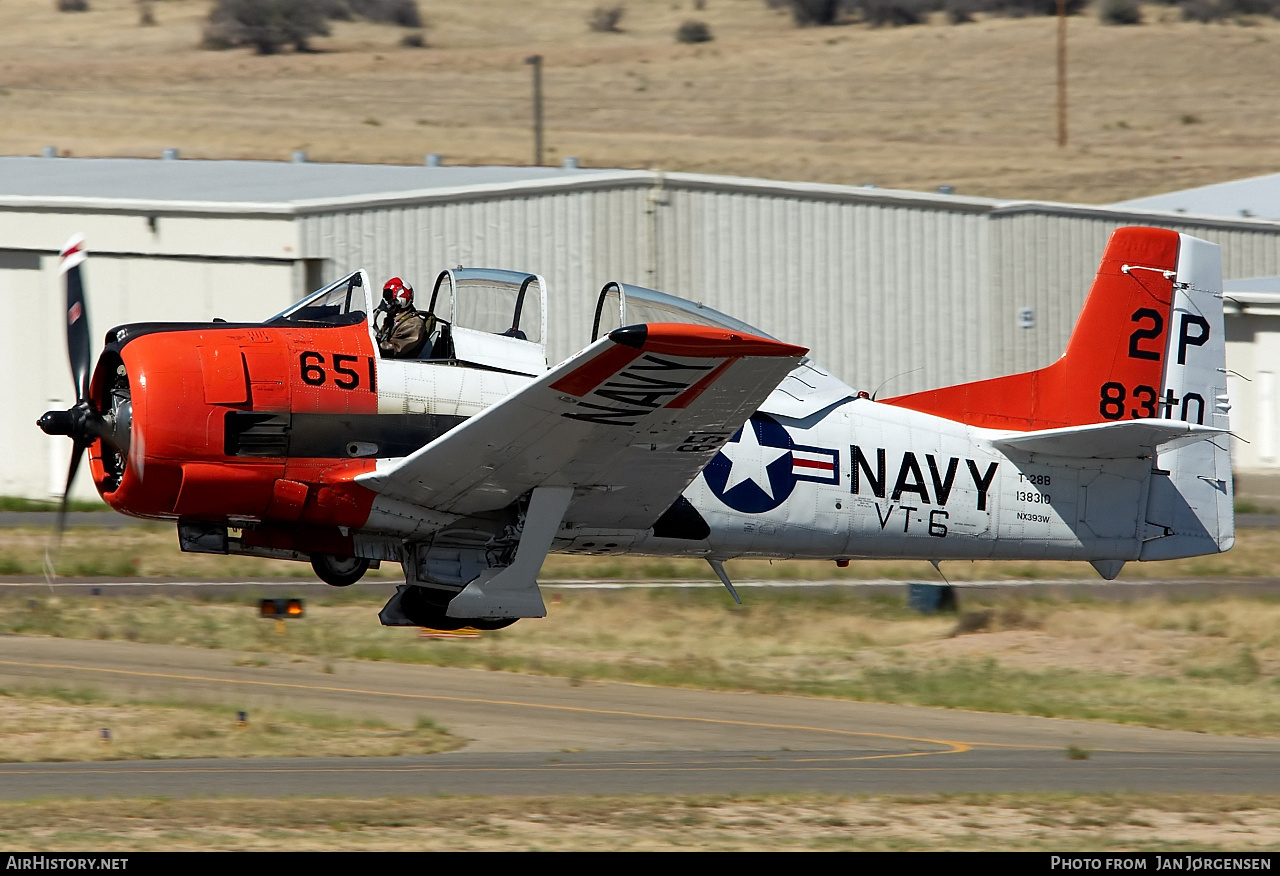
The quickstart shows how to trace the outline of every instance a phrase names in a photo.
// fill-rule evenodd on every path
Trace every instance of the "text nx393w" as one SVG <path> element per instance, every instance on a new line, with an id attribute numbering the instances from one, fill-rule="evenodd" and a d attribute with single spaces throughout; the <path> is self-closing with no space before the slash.
<path id="1" fill-rule="evenodd" d="M 430 334 L 417 359 L 383 358 L 377 342 L 377 298 L 364 271 L 353 272 L 263 323 L 133 324 L 111 329 L 91 377 L 80 240 L 63 252 L 70 355 L 78 403 L 40 418 L 45 432 L 70 436 L 76 444 L 69 481 L 86 449 L 95 485 L 109 505 L 129 515 L 175 520 L 183 550 L 310 561 L 321 579 L 340 587 L 357 581 L 372 562 L 398 562 L 407 580 L 379 615 L 385 624 L 493 628 L 547 613 L 535 579 L 548 552 L 703 557 L 727 582 L 722 561 L 735 557 L 1085 560 L 1110 579 L 1127 563 L 1214 553 L 1229 549 L 1234 537 L 1220 253 L 1216 245 L 1168 230 L 1124 227 L 1113 234 L 1064 356 L 1039 370 L 880 400 L 856 391 L 805 357 L 807 351 L 701 305 L 648 289 L 610 282 L 598 296 L 591 344 L 554 368 L 545 362 L 546 294 L 541 276 L 463 268 L 441 273 L 430 295 Z"/>

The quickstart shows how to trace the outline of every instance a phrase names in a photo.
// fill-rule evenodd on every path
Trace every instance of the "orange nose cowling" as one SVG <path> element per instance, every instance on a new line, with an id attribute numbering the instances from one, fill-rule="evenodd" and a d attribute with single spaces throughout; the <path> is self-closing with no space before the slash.
<path id="1" fill-rule="evenodd" d="M 106 381 L 122 363 L 127 370 L 132 404 L 131 442 L 127 462 L 116 486 L 104 462 L 100 442 L 90 449 L 90 465 L 94 481 L 107 503 L 123 513 L 145 517 L 275 522 L 300 533 L 310 528 L 360 527 L 367 518 L 373 495 L 349 480 L 374 465 L 371 460 L 274 458 L 227 455 L 225 420 L 232 411 L 287 413 L 291 410 L 349 415 L 377 413 L 377 397 L 372 378 L 349 389 L 353 360 L 374 371 L 372 343 L 363 324 L 352 326 L 303 330 L 279 328 L 188 329 L 145 334 L 104 353 L 94 378 L 94 391 L 106 396 Z M 342 364 L 342 374 L 326 375 L 316 361 Z M 315 541 L 301 535 L 285 541 Z M 317 374 L 327 378 L 317 385 Z"/>

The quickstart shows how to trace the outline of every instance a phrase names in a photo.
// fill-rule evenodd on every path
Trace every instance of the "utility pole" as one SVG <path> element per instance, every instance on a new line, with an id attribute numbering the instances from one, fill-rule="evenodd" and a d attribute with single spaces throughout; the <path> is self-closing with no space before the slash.
<path id="1" fill-rule="evenodd" d="M 533 109 L 534 131 L 534 166 L 541 166 L 543 162 L 543 117 L 542 94 L 542 55 L 533 55 L 525 58 L 525 63 L 533 67 Z M 1059 0 L 1060 4 L 1064 1 Z"/>
<path id="2" fill-rule="evenodd" d="M 1066 147 L 1068 138 L 1067 127 L 1067 86 L 1066 82 L 1067 68 L 1066 25 L 1066 0 L 1057 0 L 1057 15 L 1058 19 L 1057 40 L 1057 141 L 1060 148 Z"/>

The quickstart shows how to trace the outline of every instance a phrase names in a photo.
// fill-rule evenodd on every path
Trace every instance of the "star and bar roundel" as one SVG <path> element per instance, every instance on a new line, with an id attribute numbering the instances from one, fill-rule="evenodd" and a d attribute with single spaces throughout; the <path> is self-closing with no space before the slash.
<path id="1" fill-rule="evenodd" d="M 757 412 L 719 451 L 702 472 L 706 483 L 716 497 L 730 508 L 746 513 L 762 513 L 778 507 L 790 496 L 798 482 L 805 481 L 838 485 L 840 468 L 837 450 L 796 444 L 784 427 L 769 415 Z"/>

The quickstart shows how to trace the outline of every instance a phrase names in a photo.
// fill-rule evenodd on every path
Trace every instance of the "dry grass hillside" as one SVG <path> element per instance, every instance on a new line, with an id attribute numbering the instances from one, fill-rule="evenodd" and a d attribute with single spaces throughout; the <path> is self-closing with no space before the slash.
<path id="1" fill-rule="evenodd" d="M 47 143 L 75 156 L 155 156 L 172 145 L 189 158 L 287 158 L 292 150 L 305 149 L 315 161 L 417 163 L 430 151 L 463 164 L 522 164 L 531 161 L 529 54 L 544 56 L 548 163 L 573 155 L 589 166 L 640 167 L 924 189 L 950 183 L 962 194 L 1104 202 L 1273 171 L 1280 165 L 1279 63 L 1280 22 L 1261 18 L 1241 24 L 1184 24 L 1171 7 L 1148 5 L 1140 27 L 1103 27 L 1090 11 L 1070 21 L 1070 146 L 1056 147 L 1054 117 L 1054 19 L 1045 18 L 874 29 L 862 25 L 796 28 L 788 13 L 756 0 L 662 0 L 627 1 L 620 32 L 593 33 L 586 21 L 597 0 L 435 0 L 423 3 L 426 48 L 405 47 L 403 28 L 365 23 L 334 23 L 331 36 L 315 39 L 312 53 L 257 56 L 247 49 L 208 51 L 197 47 L 211 0 L 156 0 L 156 26 L 141 28 L 134 0 L 91 0 L 88 13 L 59 13 L 53 0 L 0 0 L 0 154 L 36 154 Z M 703 20 L 715 39 L 699 45 L 678 44 L 673 33 L 687 19 Z"/>

